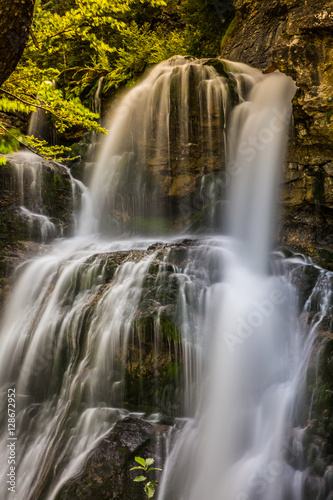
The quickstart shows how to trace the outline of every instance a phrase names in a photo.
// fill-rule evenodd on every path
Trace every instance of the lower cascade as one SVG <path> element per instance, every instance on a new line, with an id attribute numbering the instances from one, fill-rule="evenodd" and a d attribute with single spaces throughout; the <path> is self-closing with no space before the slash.
<path id="1" fill-rule="evenodd" d="M 313 416 L 303 413 L 307 371 L 317 333 L 331 328 L 333 274 L 314 265 L 311 260 L 285 249 L 272 250 L 279 185 L 291 118 L 291 101 L 297 87 L 290 78 L 277 72 L 266 75 L 245 65 L 222 60 L 198 60 L 178 56 L 154 67 L 142 81 L 123 95 L 112 113 L 108 135 L 101 149 L 89 188 L 71 178 L 74 191 L 81 194 L 80 213 L 75 213 L 75 236 L 56 240 L 48 251 L 18 267 L 16 281 L 1 321 L 0 345 L 1 435 L 1 456 L 1 498 L 24 500 L 43 500 L 119 498 L 141 500 L 141 489 L 128 474 L 135 456 L 153 456 L 163 471 L 157 491 L 158 500 L 308 500 L 332 498 L 332 472 L 328 466 L 316 491 L 308 486 L 306 434 Z M 39 221 L 42 242 L 62 235 L 44 213 L 42 205 L 27 207 L 22 193 L 22 213 Z M 128 486 L 109 481 L 106 466 L 117 472 L 117 463 L 124 464 Z M 7 412 L 9 394 L 15 403 L 15 427 Z M 37 161 L 32 155 L 24 158 L 34 173 Z M 129 445 L 120 434 L 121 425 L 134 441 Z M 317 372 L 311 397 L 316 399 Z M 304 285 L 305 276 L 311 276 L 311 287 Z M 194 237 L 192 228 L 206 229 Z M 110 448 L 116 454 L 105 459 Z"/>

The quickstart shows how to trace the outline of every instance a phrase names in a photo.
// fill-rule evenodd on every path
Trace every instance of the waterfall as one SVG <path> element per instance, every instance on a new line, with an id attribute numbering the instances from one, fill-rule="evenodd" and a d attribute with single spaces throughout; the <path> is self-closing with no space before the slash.
<path id="1" fill-rule="evenodd" d="M 28 226 L 29 236 L 45 243 L 52 240 L 57 236 L 62 235 L 62 228 L 57 227 L 46 214 L 46 210 L 44 205 L 42 193 L 42 159 L 30 152 L 18 152 L 12 156 L 12 160 L 16 175 L 16 190 L 20 212 L 18 214 L 23 220 L 27 220 Z"/>
<path id="2" fill-rule="evenodd" d="M 291 102 L 295 87 L 292 81 L 280 74 L 274 74 L 267 78 L 259 75 L 254 80 L 247 99 L 240 103 L 233 111 L 230 122 L 231 129 L 228 142 L 229 158 L 227 169 L 233 176 L 229 211 L 231 247 L 220 294 L 220 312 L 214 325 L 208 393 L 199 410 L 198 428 L 189 435 L 191 455 L 197 457 L 192 463 L 189 477 L 178 490 L 163 489 L 160 498 L 188 498 L 195 500 L 207 497 L 213 500 L 222 498 L 239 500 L 264 498 L 272 500 L 282 500 L 286 496 L 285 473 L 282 458 L 284 436 L 291 425 L 291 411 L 297 388 L 297 378 L 301 357 L 297 348 L 298 340 L 294 330 L 296 322 L 296 309 L 291 291 L 280 279 L 267 273 L 268 258 L 278 175 L 283 157 L 290 118 Z"/>
<path id="3" fill-rule="evenodd" d="M 51 145 L 57 144 L 57 133 L 56 129 L 51 120 L 50 114 L 47 114 L 46 111 L 40 108 L 37 108 L 36 111 L 32 112 L 30 118 L 28 131 L 28 135 L 33 137 L 37 139 L 47 141 Z M 51 81 L 47 81 L 43 82 L 43 85 L 51 85 L 55 89 L 55 80 Z"/>
<path id="4" fill-rule="evenodd" d="M 277 192 L 289 127 L 292 97 L 296 87 L 290 78 L 278 73 L 266 75 L 245 65 L 221 60 L 198 60 L 178 56 L 152 68 L 139 83 L 120 97 L 110 117 L 109 133 L 101 149 L 89 189 L 72 178 L 73 190 L 81 192 L 82 200 L 74 237 L 55 243 L 48 253 L 23 264 L 0 326 L 1 446 L 4 451 L 8 440 L 7 413 L 8 390 L 15 390 L 17 452 L 15 466 L 18 500 L 50 500 L 68 498 L 63 489 L 67 482 L 79 475 L 89 455 L 110 432 L 116 422 L 131 414 L 131 408 L 154 415 L 159 411 L 175 418 L 179 425 L 178 437 L 168 455 L 158 498 L 164 500 L 302 500 L 304 475 L 300 467 L 285 460 L 286 451 L 300 449 L 303 431 L 295 426 L 299 394 L 318 324 L 330 311 L 331 275 L 320 269 L 315 290 L 319 311 L 310 328 L 298 322 L 298 304 L 294 286 L 296 270 L 311 265 L 299 257 L 271 251 L 276 212 Z M 223 222 L 222 210 L 228 214 L 217 235 L 195 237 L 184 230 L 204 213 L 207 225 Z M 1 454 L 1 498 L 11 498 L 7 489 L 8 455 Z M 313 301 L 310 297 L 302 307 L 307 312 Z"/>
<path id="5" fill-rule="evenodd" d="M 94 210 L 84 214 L 85 224 L 81 231 L 87 234 L 93 229 L 115 234 L 127 232 L 164 234 L 171 229 L 170 224 L 174 212 L 190 205 L 189 192 L 193 183 L 186 169 L 189 162 L 193 162 L 192 171 L 202 176 L 214 170 L 220 172 L 224 155 L 225 140 L 224 133 L 232 100 L 238 98 L 231 83 L 232 74 L 228 75 L 221 63 L 223 77 L 212 67 L 188 58 L 176 57 L 154 67 L 141 82 L 125 94 L 112 113 L 108 137 L 101 151 L 93 178 L 91 188 Z M 168 196 L 173 201 L 168 204 L 165 200 Z"/>

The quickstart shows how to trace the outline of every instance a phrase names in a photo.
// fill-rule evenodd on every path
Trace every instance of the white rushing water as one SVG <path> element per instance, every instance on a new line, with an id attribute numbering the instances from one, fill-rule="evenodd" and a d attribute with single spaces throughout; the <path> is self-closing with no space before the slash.
<path id="1" fill-rule="evenodd" d="M 231 86 L 226 77 L 220 76 L 214 68 L 192 59 L 180 57 L 175 57 L 154 67 L 142 81 L 126 93 L 112 112 L 108 136 L 101 151 L 91 185 L 91 193 L 93 201 L 93 211 L 89 210 L 83 213 L 84 224 L 81 229 L 82 234 L 89 234 L 93 229 L 120 234 L 129 227 L 140 232 L 142 218 L 151 220 L 154 216 L 158 222 L 163 217 L 170 217 L 170 207 L 161 206 L 161 200 L 176 188 L 172 179 L 172 170 L 181 175 L 187 174 L 183 167 L 190 156 L 193 137 L 197 126 L 206 150 L 201 152 L 203 162 L 211 163 L 217 152 L 212 146 L 213 130 L 218 130 L 221 137 L 218 154 L 219 162 L 223 156 L 223 137 L 227 119 L 232 104 L 228 98 Z M 176 149 L 179 154 L 171 168 L 171 155 Z M 192 123 L 194 110 L 198 114 L 194 120 L 199 120 L 199 126 Z M 131 220 L 132 226 L 125 225 Z"/>
<path id="2" fill-rule="evenodd" d="M 229 136 L 229 161 L 226 169 L 233 177 L 231 184 L 231 201 L 229 209 L 230 231 L 233 238 L 223 282 L 219 284 L 219 314 L 213 326 L 214 332 L 209 372 L 208 395 L 203 399 L 194 430 L 189 435 L 189 446 L 192 465 L 190 472 L 182 471 L 187 480 L 170 492 L 170 479 L 161 491 L 160 498 L 175 498 L 242 500 L 258 499 L 281 500 L 288 494 L 285 468 L 282 461 L 285 434 L 291 425 L 291 410 L 298 386 L 297 374 L 301 359 L 296 331 L 296 309 L 292 292 L 280 279 L 268 275 L 268 252 L 271 241 L 278 179 L 285 148 L 291 109 L 291 100 L 295 90 L 294 82 L 279 73 L 267 77 L 251 73 L 252 88 L 247 99 L 236 107 L 231 116 Z M 237 66 L 238 73 L 246 68 Z"/>
<path id="3" fill-rule="evenodd" d="M 163 316 L 176 292 L 175 323 L 181 338 L 168 339 L 168 361 L 173 367 L 182 364 L 175 394 L 158 395 L 167 411 L 189 420 L 168 458 L 159 491 L 159 500 L 302 500 L 303 475 L 284 461 L 284 452 L 289 443 L 297 397 L 317 326 L 330 307 L 331 282 L 323 270 L 315 293 L 320 294 L 320 310 L 306 342 L 297 318 L 297 302 L 292 277 L 294 261 L 278 254 L 270 260 L 278 184 L 287 139 L 294 84 L 287 76 L 276 73 L 267 76 L 242 64 L 224 62 L 224 75 L 202 61 L 178 57 L 160 64 L 121 98 L 111 117 L 108 136 L 101 151 L 89 190 L 81 182 L 72 180 L 73 190 L 82 193 L 82 211 L 77 216 L 76 238 L 57 243 L 49 253 L 20 266 L 18 280 L 1 323 L 0 354 L 1 409 L 5 408 L 8 387 L 15 387 L 17 396 L 17 435 L 21 441 L 17 457 L 17 499 L 22 500 L 55 499 L 65 482 L 79 472 L 86 458 L 117 421 L 129 413 L 123 408 L 126 389 L 123 363 L 130 342 L 136 342 L 142 350 L 140 332 L 136 322 L 148 282 L 157 289 L 149 304 L 156 311 L 152 343 L 156 360 L 162 352 L 161 328 Z M 135 233 L 143 220 L 170 216 L 169 209 L 159 202 L 172 190 L 172 172 L 180 173 L 191 157 L 194 122 L 204 145 L 203 163 L 218 162 L 225 156 L 224 182 L 229 192 L 228 235 L 187 242 L 162 236 L 159 240 L 136 238 L 126 240 L 117 236 L 130 228 L 127 223 L 136 219 Z M 7 457 L 1 456 L 1 485 L 6 485 Z M 292 446 L 300 446 L 302 431 L 297 430 Z M 4 423 L 1 446 L 6 449 L 7 429 Z M 3 489 L 0 498 L 10 498 L 11 493 Z M 172 158 L 173 148 L 180 152 L 176 159 Z M 221 135 L 217 145 L 214 139 L 217 132 Z"/>

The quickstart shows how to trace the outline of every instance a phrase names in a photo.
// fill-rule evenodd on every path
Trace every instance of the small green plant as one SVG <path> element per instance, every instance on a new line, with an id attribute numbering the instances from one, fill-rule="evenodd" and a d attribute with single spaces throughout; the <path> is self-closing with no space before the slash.
<path id="1" fill-rule="evenodd" d="M 134 482 L 140 482 L 144 483 L 144 489 L 147 499 L 150 499 L 154 497 L 156 486 L 160 481 L 154 480 L 148 480 L 148 474 L 152 471 L 163 471 L 159 468 L 152 467 L 155 461 L 153 458 L 144 459 L 140 457 L 135 457 L 135 461 L 140 465 L 132 468 L 129 470 L 142 470 L 146 475 L 139 475 L 134 478 Z"/>

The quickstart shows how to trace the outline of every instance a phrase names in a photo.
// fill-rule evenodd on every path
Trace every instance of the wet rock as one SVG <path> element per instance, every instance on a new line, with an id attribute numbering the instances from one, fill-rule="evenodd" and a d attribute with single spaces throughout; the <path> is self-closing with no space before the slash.
<path id="1" fill-rule="evenodd" d="M 10 290 L 11 277 L 17 265 L 26 259 L 45 251 L 44 246 L 38 244 L 50 242 L 55 236 L 70 235 L 73 229 L 73 202 L 72 187 L 69 175 L 64 168 L 54 163 L 46 161 L 30 153 L 20 153 L 13 155 L 8 155 L 6 165 L 0 165 L 0 190 L 1 194 L 0 207 L 0 305 L 5 299 L 5 295 Z M 22 209 L 22 206 L 29 210 Z"/>
<path id="2" fill-rule="evenodd" d="M 142 484 L 133 482 L 134 477 L 138 475 L 137 471 L 130 471 L 130 468 L 136 465 L 134 458 L 138 456 L 144 458 L 154 458 L 156 467 L 163 468 L 166 453 L 165 446 L 156 446 L 158 441 L 160 444 L 173 429 L 169 427 L 149 423 L 140 419 L 128 417 L 117 423 L 109 435 L 105 437 L 88 459 L 83 472 L 65 485 L 57 496 L 56 500 L 82 499 L 87 500 L 102 500 L 106 498 L 116 500 L 142 500 L 146 498 Z M 160 473 L 156 472 L 155 479 L 160 480 Z"/>
<path id="3" fill-rule="evenodd" d="M 304 450 L 304 454 L 308 467 L 305 484 L 305 499 L 310 500 L 318 498 L 328 498 L 328 494 L 332 491 L 332 486 L 327 476 L 330 472 L 333 462 L 333 334 L 329 331 L 318 333 L 314 346 L 311 360 L 308 368 L 306 384 L 307 383 L 305 407 L 311 410 L 307 418 L 312 418 L 307 423 L 303 442 Z M 319 494 L 324 496 L 316 496 Z"/>
<path id="4" fill-rule="evenodd" d="M 0 204 L 0 235 L 2 241 L 39 240 L 35 234 L 30 234 L 30 229 L 26 217 L 19 207 L 24 207 L 34 213 L 46 215 L 57 225 L 62 228 L 64 235 L 70 235 L 73 228 L 73 206 L 72 187 L 69 175 L 64 168 L 54 163 L 43 160 L 35 155 L 28 153 L 19 153 L 15 155 L 8 155 L 6 165 L 1 165 L 0 178 L 1 199 Z"/>
<path id="5" fill-rule="evenodd" d="M 29 259 L 41 255 L 47 251 L 47 246 L 39 244 L 35 242 L 24 241 L 10 242 L 0 241 L 0 312 L 10 296 L 12 286 L 20 272 L 19 266 Z"/>
<path id="6" fill-rule="evenodd" d="M 312 265 L 297 265 L 293 271 L 291 277 L 291 282 L 295 287 L 297 291 L 298 304 L 300 313 L 302 311 L 306 302 L 309 298 L 316 284 L 318 278 L 321 272 L 319 268 Z"/>

